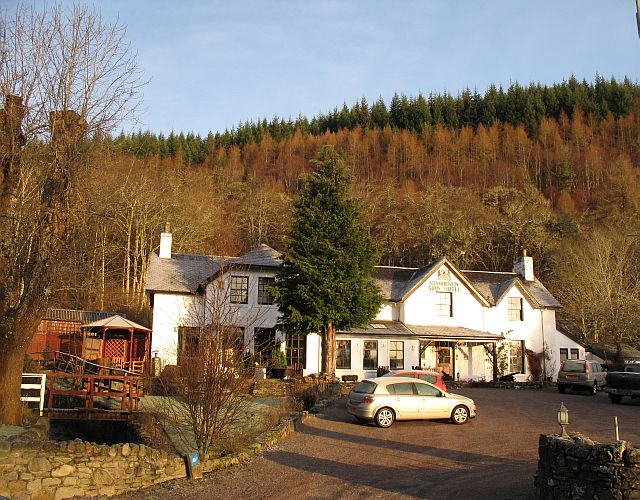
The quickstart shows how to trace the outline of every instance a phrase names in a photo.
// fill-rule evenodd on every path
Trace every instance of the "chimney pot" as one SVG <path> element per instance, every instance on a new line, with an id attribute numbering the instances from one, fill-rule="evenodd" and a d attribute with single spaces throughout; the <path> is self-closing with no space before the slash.
<path id="1" fill-rule="evenodd" d="M 170 226 L 168 221 L 165 226 L 165 232 L 161 233 L 160 244 L 159 257 L 166 259 L 171 259 L 172 253 L 172 235 L 170 231 Z"/>

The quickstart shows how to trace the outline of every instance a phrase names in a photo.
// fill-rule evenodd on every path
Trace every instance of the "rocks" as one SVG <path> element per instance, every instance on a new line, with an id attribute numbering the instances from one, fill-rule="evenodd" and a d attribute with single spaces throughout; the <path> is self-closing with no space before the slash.
<path id="1" fill-rule="evenodd" d="M 538 468 L 534 481 L 539 498 L 546 499 L 563 498 L 586 499 L 596 498 L 601 499 L 627 499 L 640 498 L 640 449 L 630 448 L 625 441 L 619 441 L 613 444 L 598 444 L 577 433 L 572 433 L 568 438 L 541 435 L 539 441 L 539 457 Z"/>

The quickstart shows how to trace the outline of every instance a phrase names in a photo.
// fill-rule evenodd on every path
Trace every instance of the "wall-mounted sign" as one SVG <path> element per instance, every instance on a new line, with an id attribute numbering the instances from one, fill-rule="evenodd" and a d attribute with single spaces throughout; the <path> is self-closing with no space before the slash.
<path id="1" fill-rule="evenodd" d="M 428 284 L 428 290 L 430 291 L 451 292 L 455 292 L 459 291 L 459 286 L 457 282 L 451 280 L 451 276 L 450 271 L 445 267 L 443 267 L 438 270 L 437 275 L 437 280 L 429 281 Z"/>

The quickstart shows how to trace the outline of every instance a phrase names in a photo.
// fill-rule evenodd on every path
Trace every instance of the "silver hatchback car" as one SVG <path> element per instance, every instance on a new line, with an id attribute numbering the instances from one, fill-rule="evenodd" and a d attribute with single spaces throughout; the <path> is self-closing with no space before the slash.
<path id="1" fill-rule="evenodd" d="M 476 416 L 476 405 L 472 399 L 451 393 L 445 392 L 428 382 L 417 379 L 408 379 L 401 377 L 381 377 L 361 381 L 349 394 L 346 410 L 360 422 L 373 421 L 380 427 L 390 427 L 395 420 L 428 419 L 449 419 L 456 424 L 463 424 Z"/>

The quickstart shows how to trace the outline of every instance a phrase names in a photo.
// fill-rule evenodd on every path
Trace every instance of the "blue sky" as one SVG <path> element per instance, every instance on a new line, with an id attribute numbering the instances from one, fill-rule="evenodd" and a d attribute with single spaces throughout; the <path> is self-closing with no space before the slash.
<path id="1" fill-rule="evenodd" d="M 137 125 L 125 124 L 125 129 L 148 129 L 154 132 L 193 131 L 201 134 L 233 127 L 241 121 L 303 114 L 309 117 L 364 97 L 371 103 L 381 96 L 388 103 L 395 92 L 411 95 L 447 92 L 455 94 L 467 87 L 484 92 L 490 83 L 501 84 L 538 82 L 550 84 L 574 76 L 592 81 L 596 74 L 639 80 L 640 44 L 636 28 L 634 0 L 513 0 L 332 1 L 229 1 L 97 0 L 92 2 L 108 20 L 118 19 L 128 27 L 128 36 L 150 83 L 144 90 L 143 105 Z"/>

